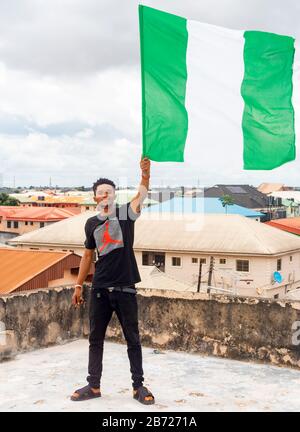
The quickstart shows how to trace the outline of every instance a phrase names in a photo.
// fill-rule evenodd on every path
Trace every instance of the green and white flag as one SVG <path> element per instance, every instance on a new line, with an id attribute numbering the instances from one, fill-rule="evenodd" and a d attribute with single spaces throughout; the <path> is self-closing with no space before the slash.
<path id="1" fill-rule="evenodd" d="M 299 134 L 300 116 L 300 55 L 293 37 L 258 31 L 243 31 L 227 29 L 186 19 L 178 16 L 139 5 L 141 58 L 143 129 L 143 155 L 155 161 L 184 161 L 184 149 L 197 137 L 197 133 L 209 121 L 213 121 L 213 127 L 224 133 L 224 143 L 229 158 L 232 144 L 240 152 L 244 170 L 269 170 L 295 159 L 296 138 Z M 205 148 L 215 146 L 208 137 L 207 141 L 197 143 L 200 152 L 205 152 Z M 227 121 L 230 127 L 223 127 Z"/>

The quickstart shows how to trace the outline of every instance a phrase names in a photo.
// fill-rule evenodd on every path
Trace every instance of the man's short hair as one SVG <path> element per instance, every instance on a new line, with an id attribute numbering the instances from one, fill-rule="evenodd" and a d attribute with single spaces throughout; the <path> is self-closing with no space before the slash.
<path id="1" fill-rule="evenodd" d="M 116 186 L 114 182 L 113 181 L 106 178 L 99 178 L 93 185 L 94 196 L 95 194 L 96 196 L 96 191 L 98 186 L 102 184 L 106 184 L 111 185 L 115 190 L 116 188 Z"/>

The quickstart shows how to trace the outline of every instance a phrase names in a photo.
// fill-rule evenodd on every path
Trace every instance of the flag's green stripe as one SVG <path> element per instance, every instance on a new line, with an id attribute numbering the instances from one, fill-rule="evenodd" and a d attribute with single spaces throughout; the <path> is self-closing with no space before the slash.
<path id="1" fill-rule="evenodd" d="M 245 69 L 241 92 L 245 103 L 242 123 L 244 140 L 244 169 L 272 169 L 284 163 L 295 159 L 294 110 L 292 104 L 292 73 L 294 54 L 294 39 L 287 36 L 282 36 L 270 33 L 254 31 L 247 31 L 243 34 L 245 39 L 244 52 L 244 59 Z"/>
<path id="2" fill-rule="evenodd" d="M 188 36 L 186 26 L 186 19 L 144 6 L 139 6 L 140 32 L 142 87 L 143 131 L 143 155 L 155 161 L 183 161 L 184 148 L 188 126 L 188 119 L 185 107 L 185 98 L 187 74 L 186 65 L 186 53 Z"/>

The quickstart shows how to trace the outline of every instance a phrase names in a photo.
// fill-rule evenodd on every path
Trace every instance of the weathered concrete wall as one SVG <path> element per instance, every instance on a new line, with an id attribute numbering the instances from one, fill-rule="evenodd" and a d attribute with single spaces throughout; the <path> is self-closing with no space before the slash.
<path id="1" fill-rule="evenodd" d="M 214 295 L 209 298 L 206 294 L 190 293 L 181 293 L 173 291 L 139 290 L 138 298 L 141 341 L 143 345 L 164 349 L 182 350 L 238 359 L 258 360 L 300 368 L 300 345 L 294 345 L 292 341 L 293 331 L 292 324 L 300 320 L 300 303 L 284 303 L 267 299 L 241 298 Z M 7 330 L 13 330 L 18 350 L 23 351 L 42 347 L 76 338 L 88 336 L 88 309 L 89 287 L 85 286 L 85 295 L 88 304 L 76 310 L 71 304 L 72 288 L 58 288 L 18 294 L 0 298 L 0 321 L 4 322 Z M 122 331 L 114 314 L 107 331 L 107 338 L 124 343 Z"/>

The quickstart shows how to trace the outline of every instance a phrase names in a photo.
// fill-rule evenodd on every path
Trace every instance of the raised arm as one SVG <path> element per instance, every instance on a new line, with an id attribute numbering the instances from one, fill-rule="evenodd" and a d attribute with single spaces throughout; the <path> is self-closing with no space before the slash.
<path id="1" fill-rule="evenodd" d="M 141 177 L 140 184 L 137 193 L 131 201 L 130 205 L 134 213 L 140 213 L 141 211 L 142 204 L 146 197 L 149 189 L 150 173 L 150 161 L 148 158 L 144 158 L 140 160 Z"/>

